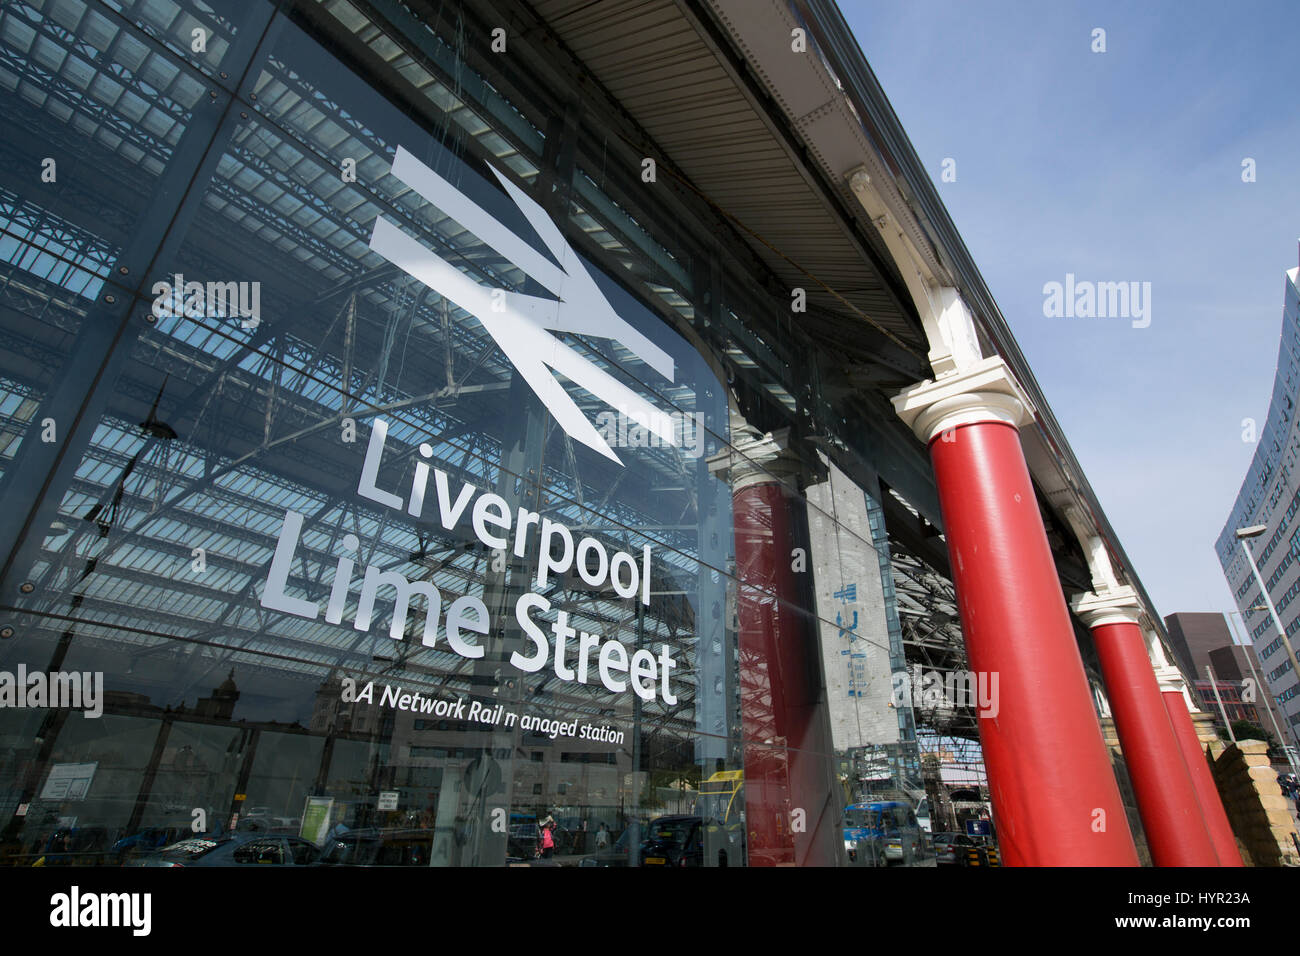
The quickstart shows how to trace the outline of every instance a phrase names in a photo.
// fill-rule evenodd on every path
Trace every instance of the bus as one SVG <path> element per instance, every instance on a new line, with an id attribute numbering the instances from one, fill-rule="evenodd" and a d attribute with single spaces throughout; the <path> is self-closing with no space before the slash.
<path id="1" fill-rule="evenodd" d="M 722 827 L 740 824 L 741 801 L 739 798 L 743 788 L 743 770 L 716 771 L 707 779 L 701 782 L 696 803 L 696 815 L 702 817 L 707 824 Z"/>
<path id="2" fill-rule="evenodd" d="M 921 828 L 914 811 L 909 803 L 897 801 L 879 801 L 846 805 L 843 829 L 845 848 L 850 860 L 857 864 L 875 866 L 912 863 L 921 855 L 924 846 Z"/>
<path id="3" fill-rule="evenodd" d="M 701 818 L 704 831 L 705 854 L 709 865 L 743 865 L 745 849 L 744 799 L 743 795 L 744 775 L 742 769 L 715 772 L 700 784 L 699 793 L 695 806 L 695 815 Z"/>

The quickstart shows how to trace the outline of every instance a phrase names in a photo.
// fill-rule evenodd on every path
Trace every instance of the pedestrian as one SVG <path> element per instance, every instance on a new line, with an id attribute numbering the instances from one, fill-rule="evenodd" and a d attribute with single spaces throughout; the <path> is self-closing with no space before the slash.
<path id="1" fill-rule="evenodd" d="M 595 840 L 597 850 L 605 849 L 609 843 L 609 832 L 606 825 L 603 821 L 599 827 Z"/>
<path id="2" fill-rule="evenodd" d="M 555 848 L 554 831 L 554 822 L 552 818 L 548 817 L 546 821 L 542 824 L 539 841 L 539 856 L 544 859 L 551 859 Z"/>

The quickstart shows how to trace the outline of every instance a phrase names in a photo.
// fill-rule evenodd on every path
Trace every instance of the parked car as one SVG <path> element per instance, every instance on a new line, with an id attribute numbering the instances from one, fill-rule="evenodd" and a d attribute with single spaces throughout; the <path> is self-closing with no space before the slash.
<path id="1" fill-rule="evenodd" d="M 580 860 L 579 865 L 585 867 L 626 867 L 633 864 L 631 842 L 632 828 L 626 828 L 612 844 L 603 848 L 599 848 L 593 853 Z M 641 835 L 646 832 L 644 825 L 640 829 Z"/>
<path id="2" fill-rule="evenodd" d="M 327 839 L 319 863 L 328 866 L 429 866 L 434 833 L 427 829 L 391 829 L 367 828 L 349 831 Z"/>
<path id="3" fill-rule="evenodd" d="M 703 817 L 682 815 L 661 817 L 652 821 L 646 829 L 646 836 L 641 846 L 641 867 L 669 867 L 676 868 L 699 867 L 703 865 Z"/>
<path id="4" fill-rule="evenodd" d="M 52 832 L 33 859 L 33 865 L 40 866 L 68 865 L 77 866 L 94 865 L 112 861 L 108 830 L 103 827 L 61 827 Z"/>
<path id="5" fill-rule="evenodd" d="M 150 854 L 144 855 L 131 861 L 126 865 L 146 867 L 237 866 L 250 865 L 305 866 L 317 862 L 321 851 L 309 841 L 296 837 L 277 834 L 236 833 L 222 836 L 202 836 L 179 841 Z"/>
<path id="6" fill-rule="evenodd" d="M 110 852 L 116 855 L 119 861 L 124 862 L 131 858 L 156 851 L 183 839 L 192 832 L 188 827 L 180 826 L 171 827 L 148 827 L 128 836 L 123 837 L 113 844 Z"/>
<path id="7" fill-rule="evenodd" d="M 886 836 L 884 844 L 884 858 L 887 864 L 910 862 L 916 861 L 925 855 L 925 844 L 924 839 L 919 832 L 912 832 L 904 831 Z"/>
<path id="8" fill-rule="evenodd" d="M 996 846 L 982 838 L 974 838 L 964 834 L 944 833 L 933 836 L 933 842 L 937 865 L 951 865 L 969 867 L 1000 866 L 1000 858 Z"/>
<path id="9" fill-rule="evenodd" d="M 959 850 L 974 845 L 974 841 L 964 834 L 947 832 L 932 835 L 932 842 L 936 855 L 936 861 L 938 865 L 957 865 L 959 861 L 957 856 Z"/>

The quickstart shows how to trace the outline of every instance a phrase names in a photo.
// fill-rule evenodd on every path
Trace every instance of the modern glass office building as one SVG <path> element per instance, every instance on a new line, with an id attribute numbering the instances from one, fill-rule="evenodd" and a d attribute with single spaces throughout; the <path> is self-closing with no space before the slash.
<path id="1" fill-rule="evenodd" d="M 1300 592 L 1300 526 L 1295 519 L 1300 507 L 1300 476 L 1297 472 L 1297 458 L 1300 454 L 1300 430 L 1296 425 L 1296 403 L 1300 393 L 1300 267 L 1285 271 L 1283 319 L 1276 372 L 1267 419 L 1257 435 L 1243 433 L 1243 438 L 1257 438 L 1258 447 L 1228 519 L 1216 543 L 1216 550 L 1259 663 L 1261 673 L 1285 723 L 1283 745 L 1296 751 L 1300 720 L 1300 685 L 1287 648 L 1264 601 L 1271 600 L 1294 648 L 1300 624 L 1300 604 L 1293 603 Z M 1244 545 L 1235 532 L 1263 525 L 1265 530 L 1248 543 L 1267 592 L 1263 592 L 1242 550 Z M 1243 428 L 1254 431 L 1254 422 L 1243 422 Z"/>
<path id="2" fill-rule="evenodd" d="M 833 5 L 793 3 L 747 17 L 736 3 L 323 0 L 13 0 L 0 7 L 0 561 L 0 853 L 5 863 L 116 862 L 187 837 L 195 858 L 230 834 L 253 836 L 236 861 L 484 866 L 544 860 L 571 865 L 876 865 L 932 862 L 918 810 L 935 831 L 990 817 L 1010 862 L 1041 862 L 1049 844 L 1009 848 L 999 815 L 1041 816 L 1056 849 L 1110 845 L 1007 769 L 1019 759 L 1054 777 L 1060 798 L 1114 809 L 1119 863 L 1145 843 L 1124 764 L 1103 751 L 1097 716 L 1110 714 L 1091 631 L 1067 614 L 1062 596 L 1097 588 L 1099 552 L 1112 582 L 1149 606 L 1004 323 Z M 1038 570 L 1018 608 L 1061 641 L 1033 659 L 1065 683 L 1020 680 L 1013 657 L 975 659 L 979 639 L 962 630 L 982 592 L 954 569 L 942 464 L 983 426 L 1024 443 L 1016 494 Z M 934 377 L 976 369 L 998 408 L 995 425 L 970 415 L 931 437 L 892 398 Z M 983 735 L 987 761 L 954 797 L 940 767 Z M 979 676 L 1002 674 L 1001 726 L 1041 727 L 1010 747 Z M 917 308 L 917 275 L 936 306 Z"/>

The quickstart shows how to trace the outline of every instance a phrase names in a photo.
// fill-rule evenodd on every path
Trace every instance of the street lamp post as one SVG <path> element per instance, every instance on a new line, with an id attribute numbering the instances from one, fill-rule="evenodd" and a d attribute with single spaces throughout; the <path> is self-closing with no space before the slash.
<path id="1" fill-rule="evenodd" d="M 1296 748 L 1284 743 L 1285 738 L 1278 722 L 1276 711 L 1281 711 L 1282 706 L 1277 697 L 1273 695 L 1267 683 L 1263 681 L 1255 667 L 1255 650 L 1253 644 L 1249 639 L 1249 632 L 1246 626 L 1243 612 L 1234 610 L 1226 613 L 1241 618 L 1241 625 L 1247 639 L 1241 644 L 1256 687 L 1260 688 L 1274 703 L 1275 707 L 1265 707 L 1277 735 L 1279 743 L 1294 774 L 1300 777 L 1300 771 L 1296 763 Z M 1235 644 L 1237 644 L 1236 630 L 1229 626 Z M 1254 606 L 1246 610 L 1266 610 L 1265 606 Z"/>
<path id="2" fill-rule="evenodd" d="M 1284 646 L 1287 651 L 1294 675 L 1300 682 L 1300 667 L 1294 651 L 1254 559 L 1247 540 L 1256 537 L 1268 530 L 1266 525 L 1256 525 L 1237 529 L 1235 535 L 1239 539 L 1248 564 L 1256 581 L 1260 588 L 1262 598 L 1279 633 Z M 1291 729 L 1293 738 L 1300 744 L 1300 736 L 1297 732 L 1295 724 L 1288 717 L 1287 721 Z M 1283 709 L 1283 717 L 1287 716 Z M 1245 622 L 1243 616 L 1243 627 Z"/>

